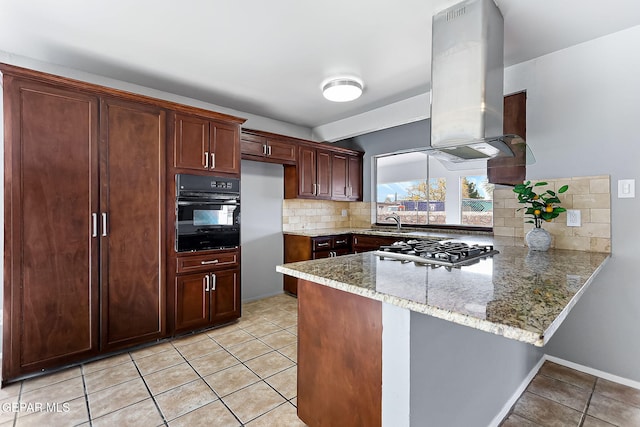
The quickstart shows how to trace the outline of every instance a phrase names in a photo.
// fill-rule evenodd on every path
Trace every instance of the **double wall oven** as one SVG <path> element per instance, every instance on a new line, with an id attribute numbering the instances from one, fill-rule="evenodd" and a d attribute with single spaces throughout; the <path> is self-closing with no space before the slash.
<path id="1" fill-rule="evenodd" d="M 240 179 L 234 178 L 178 174 L 176 178 L 176 252 L 191 252 L 215 249 L 236 248 L 240 246 Z"/>

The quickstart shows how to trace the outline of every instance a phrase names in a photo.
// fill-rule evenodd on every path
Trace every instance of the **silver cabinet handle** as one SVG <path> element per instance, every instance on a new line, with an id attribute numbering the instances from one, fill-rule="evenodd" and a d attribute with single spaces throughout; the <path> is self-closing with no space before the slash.
<path id="1" fill-rule="evenodd" d="M 267 155 L 270 156 L 271 156 L 271 148 L 272 148 L 271 146 L 267 146 Z"/>
<path id="2" fill-rule="evenodd" d="M 97 217 L 97 213 L 92 213 L 92 237 L 97 237 L 98 230 Z"/>
<path id="3" fill-rule="evenodd" d="M 217 279 L 215 274 L 213 273 L 211 273 L 211 291 L 215 291 L 216 289 L 216 283 Z"/>
<path id="4" fill-rule="evenodd" d="M 209 153 L 210 152 L 206 151 L 204 153 L 204 167 L 205 169 L 209 169 Z"/>
<path id="5" fill-rule="evenodd" d="M 262 149 L 263 155 L 265 155 L 266 157 L 267 153 L 267 145 L 265 144 L 262 145 L 263 151 Z"/>
<path id="6" fill-rule="evenodd" d="M 200 264 L 203 265 L 216 264 L 220 261 L 217 259 L 209 261 L 201 261 Z"/>
<path id="7" fill-rule="evenodd" d="M 107 236 L 107 213 L 103 212 L 102 215 L 102 236 L 105 237 Z"/>
<path id="8" fill-rule="evenodd" d="M 312 195 L 315 195 L 313 196 L 317 195 L 317 184 L 314 183 L 313 186 Z"/>
<path id="9" fill-rule="evenodd" d="M 317 189 L 316 193 L 316 196 L 320 194 L 320 184 L 317 184 L 316 189 Z"/>
<path id="10" fill-rule="evenodd" d="M 208 292 L 210 289 L 210 278 L 209 274 L 207 274 L 204 276 L 205 288 L 205 292 Z"/>
<path id="11" fill-rule="evenodd" d="M 329 243 L 318 243 L 317 246 L 320 247 L 324 247 L 329 246 Z"/>
<path id="12" fill-rule="evenodd" d="M 345 240 L 338 240 L 334 243 L 339 244 L 345 244 L 348 242 Z"/>
<path id="13" fill-rule="evenodd" d="M 211 153 L 211 165 L 210 169 L 215 169 L 215 153 Z"/>

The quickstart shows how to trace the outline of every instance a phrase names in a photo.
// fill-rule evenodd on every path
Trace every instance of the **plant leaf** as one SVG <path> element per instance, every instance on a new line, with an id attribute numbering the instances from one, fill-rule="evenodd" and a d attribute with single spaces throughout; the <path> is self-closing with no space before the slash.
<path id="1" fill-rule="evenodd" d="M 533 185 L 536 186 L 548 185 L 548 183 L 546 182 L 539 182 Z"/>
<path id="2" fill-rule="evenodd" d="M 567 191 L 569 186 L 567 185 L 562 186 L 559 190 L 558 188 L 558 193 L 563 193 Z"/>

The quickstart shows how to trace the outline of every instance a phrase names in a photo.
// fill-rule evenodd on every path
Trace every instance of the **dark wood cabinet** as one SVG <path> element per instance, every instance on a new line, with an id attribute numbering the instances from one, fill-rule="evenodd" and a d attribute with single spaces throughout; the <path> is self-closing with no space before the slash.
<path id="1" fill-rule="evenodd" d="M 5 336 L 4 379 L 81 360 L 99 353 L 161 338 L 165 333 L 164 308 L 165 302 L 164 235 L 158 232 L 165 227 L 165 110 L 152 106 L 80 93 L 74 89 L 6 75 L 4 79 L 8 122 L 6 187 L 10 196 L 6 207 L 11 214 L 5 224 L 8 240 L 6 251 L 11 279 L 7 280 L 5 292 L 6 309 L 12 321 Z"/>
<path id="2" fill-rule="evenodd" d="M 175 169 L 206 171 L 238 175 L 240 171 L 240 156 L 239 125 L 231 123 L 220 122 L 197 116 L 179 113 L 175 115 L 174 132 L 174 165 Z"/>
<path id="3" fill-rule="evenodd" d="M 101 350 L 111 350 L 163 337 L 166 331 L 164 314 L 165 300 L 165 235 L 159 231 L 165 228 L 165 144 L 166 114 L 164 110 L 156 107 L 108 98 L 101 101 L 100 142 L 100 214 L 101 226 L 100 234 L 101 331 L 102 341 Z"/>
<path id="4" fill-rule="evenodd" d="M 174 307 L 168 304 L 167 295 L 173 297 L 175 273 L 171 276 L 171 286 L 167 289 L 168 265 L 173 273 L 179 268 L 182 277 L 199 273 L 202 266 L 167 264 L 177 256 L 165 236 L 175 234 L 168 222 L 175 222 L 174 165 L 178 164 L 186 170 L 200 168 L 207 149 L 210 171 L 238 175 L 240 162 L 239 131 L 242 119 L 0 63 L 4 99 L 5 200 L 4 301 L 2 380 L 4 384 L 26 376 L 72 364 L 168 336 L 168 311 L 173 315 Z M 209 292 L 214 322 L 240 316 L 239 252 L 220 260 L 217 293 Z M 167 135 L 178 134 L 178 145 L 167 144 Z M 187 300 L 185 308 L 193 304 L 193 296 L 183 292 Z M 172 179 L 167 183 L 167 168 L 171 169 Z"/>
<path id="5" fill-rule="evenodd" d="M 3 362 L 3 380 L 56 365 L 69 363 L 95 355 L 99 349 L 98 334 L 98 238 L 94 229 L 95 213 L 99 211 L 98 190 L 98 122 L 99 100 L 95 97 L 4 74 L 5 132 L 5 260 Z"/>
<path id="6" fill-rule="evenodd" d="M 487 174 L 489 183 L 507 185 L 513 186 L 523 182 L 526 177 L 526 145 L 514 140 L 510 146 L 515 155 L 514 157 L 510 157 L 490 159 L 487 162 Z M 504 109 L 503 134 L 514 134 L 519 136 L 526 140 L 526 92 L 520 92 L 504 97 Z"/>
<path id="7" fill-rule="evenodd" d="M 285 164 L 296 164 L 297 144 L 287 138 L 264 132 L 242 129 L 240 141 L 242 157 L 243 159 Z"/>
<path id="8" fill-rule="evenodd" d="M 352 246 L 351 239 L 351 235 L 347 234 L 337 235 L 317 236 L 313 237 L 290 234 L 284 234 L 284 262 L 286 263 L 326 258 L 344 255 L 351 253 Z M 293 294 L 297 294 L 297 279 L 291 276 L 285 275 L 283 279 L 283 286 L 285 291 Z"/>
<path id="9" fill-rule="evenodd" d="M 352 248 L 354 253 L 358 253 L 377 250 L 384 245 L 390 245 L 397 241 L 401 241 L 406 240 L 399 237 L 387 236 L 364 235 L 356 234 L 352 235 Z"/>
<path id="10" fill-rule="evenodd" d="M 318 149 L 314 147 L 300 144 L 298 154 L 298 160 L 296 169 L 297 177 L 297 192 L 296 197 L 301 198 L 326 199 L 331 199 L 331 176 L 332 172 L 331 157 L 331 152 L 326 150 Z M 287 195 L 287 191 L 285 191 L 285 198 Z"/>
<path id="11" fill-rule="evenodd" d="M 331 196 L 332 200 L 340 200 L 353 201 L 362 200 L 362 156 L 353 155 L 342 153 L 334 153 L 331 154 L 332 172 L 332 187 Z"/>
<path id="12" fill-rule="evenodd" d="M 239 253 L 236 249 L 235 250 L 213 251 L 207 254 L 190 254 L 180 255 L 177 259 L 174 296 L 175 320 L 174 318 L 175 332 L 179 333 L 203 328 L 226 322 L 240 317 L 241 311 Z"/>

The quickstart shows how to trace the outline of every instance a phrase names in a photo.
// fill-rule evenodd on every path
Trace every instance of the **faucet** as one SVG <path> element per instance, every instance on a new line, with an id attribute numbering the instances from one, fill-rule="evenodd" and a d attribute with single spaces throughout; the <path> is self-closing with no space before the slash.
<path id="1" fill-rule="evenodd" d="M 385 220 L 392 219 L 396 222 L 397 227 L 397 231 L 400 231 L 401 229 L 401 220 L 399 215 L 397 214 L 391 214 L 385 218 Z"/>

